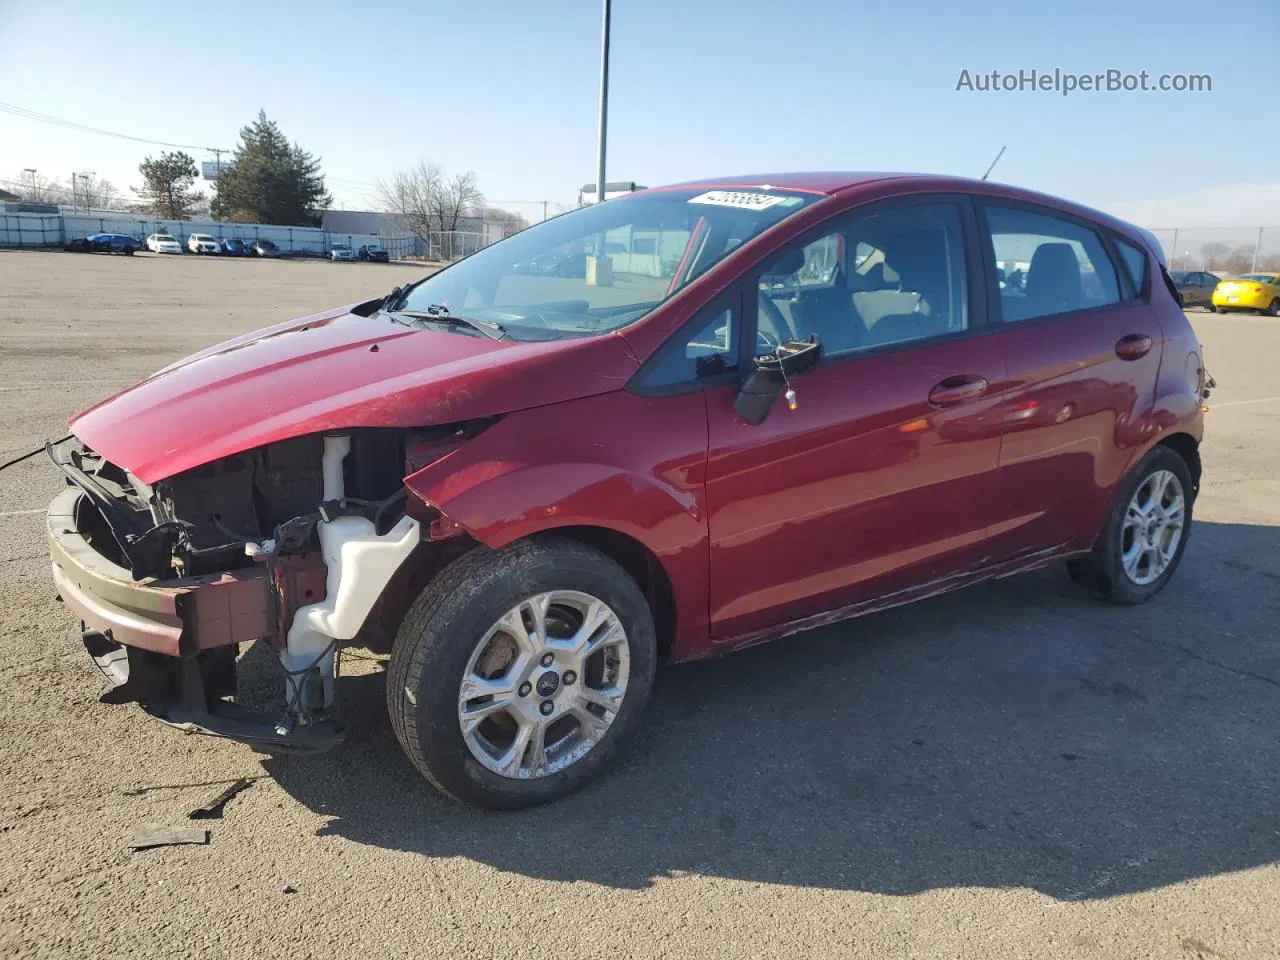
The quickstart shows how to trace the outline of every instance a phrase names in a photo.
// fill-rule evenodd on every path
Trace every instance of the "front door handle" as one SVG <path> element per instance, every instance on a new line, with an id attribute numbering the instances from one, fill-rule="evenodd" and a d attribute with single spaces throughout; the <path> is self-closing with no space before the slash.
<path id="1" fill-rule="evenodd" d="M 1121 338 L 1117 343 L 1115 349 L 1116 354 L 1120 359 L 1130 361 L 1140 359 L 1150 351 L 1153 345 L 1152 338 L 1144 334 L 1130 334 Z"/>
<path id="2" fill-rule="evenodd" d="M 929 402 L 937 406 L 950 406 L 976 398 L 986 393 L 989 386 L 988 381 L 981 376 L 966 374 L 949 377 L 941 381 L 932 388 L 929 394 Z"/>

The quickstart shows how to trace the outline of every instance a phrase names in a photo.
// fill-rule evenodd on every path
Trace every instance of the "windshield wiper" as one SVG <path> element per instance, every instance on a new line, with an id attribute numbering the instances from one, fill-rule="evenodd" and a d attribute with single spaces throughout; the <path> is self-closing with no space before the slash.
<path id="1" fill-rule="evenodd" d="M 388 311 L 392 318 L 401 317 L 426 321 L 453 326 L 465 326 L 476 330 L 494 340 L 502 340 L 507 334 L 505 328 L 499 323 L 460 316 L 450 313 L 445 305 L 431 305 L 423 310 L 404 310 Z"/>

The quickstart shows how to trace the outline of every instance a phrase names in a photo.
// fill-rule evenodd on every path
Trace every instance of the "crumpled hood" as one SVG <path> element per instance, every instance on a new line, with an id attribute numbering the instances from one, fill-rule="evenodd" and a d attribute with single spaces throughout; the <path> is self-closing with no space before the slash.
<path id="1" fill-rule="evenodd" d="M 100 454 L 148 484 L 237 452 L 304 434 L 359 427 L 418 427 L 488 416 L 620 389 L 638 366 L 624 339 L 617 335 L 537 343 L 498 341 L 456 332 L 406 327 L 381 316 L 363 317 L 343 308 L 257 331 L 196 353 L 77 415 L 71 422 L 71 433 Z"/>

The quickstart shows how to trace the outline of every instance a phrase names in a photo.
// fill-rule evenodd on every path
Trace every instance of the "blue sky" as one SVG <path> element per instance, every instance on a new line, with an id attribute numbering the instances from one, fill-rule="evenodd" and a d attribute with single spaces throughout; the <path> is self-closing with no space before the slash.
<path id="1" fill-rule="evenodd" d="M 654 184 L 708 175 L 800 169 L 892 169 L 980 175 L 1002 144 L 1009 147 L 992 178 L 1077 199 L 1153 226 L 1280 224 L 1280 121 L 1276 120 L 1275 50 L 1280 49 L 1280 11 L 1275 0 L 1239 0 L 1221 11 L 1193 2 L 897 2 L 614 0 L 608 177 Z M 242 125 L 264 108 L 289 137 L 320 156 L 337 201 L 348 208 L 370 206 L 373 180 L 426 157 L 453 171 L 474 170 L 487 197 L 530 214 L 541 200 L 569 203 L 594 175 L 600 19 L 599 0 L 379 2 L 93 4 L 0 0 L 0 101 L 118 132 L 183 143 L 232 146 Z M 136 165 L 153 147 L 81 133 L 0 114 L 0 178 L 11 178 L 26 166 L 65 180 L 72 169 L 92 169 L 122 187 L 137 183 Z M 960 72 L 1047 70 L 1211 74 L 1209 93 L 957 93 Z"/>

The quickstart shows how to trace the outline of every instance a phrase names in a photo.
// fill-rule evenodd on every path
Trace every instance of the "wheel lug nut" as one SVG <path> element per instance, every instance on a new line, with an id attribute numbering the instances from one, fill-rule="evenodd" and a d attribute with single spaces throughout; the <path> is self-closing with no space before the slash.
<path id="1" fill-rule="evenodd" d="M 576 681 L 577 677 L 576 673 L 571 670 L 565 672 L 562 677 L 562 680 L 565 685 L 571 685 Z"/>
<path id="2" fill-rule="evenodd" d="M 554 656 L 550 653 L 547 653 L 542 656 L 540 663 L 544 667 L 550 667 L 554 660 Z"/>
<path id="3" fill-rule="evenodd" d="M 526 681 L 519 686 L 518 691 L 518 696 L 525 697 L 530 693 L 532 686 L 530 682 Z"/>
<path id="4" fill-rule="evenodd" d="M 554 703 L 550 700 L 544 700 L 539 707 L 540 712 L 545 716 L 550 715 L 554 710 Z"/>

